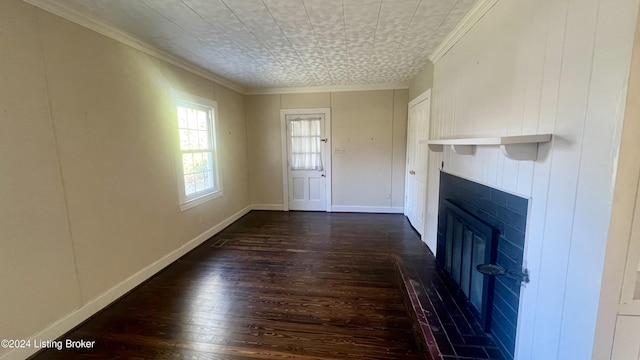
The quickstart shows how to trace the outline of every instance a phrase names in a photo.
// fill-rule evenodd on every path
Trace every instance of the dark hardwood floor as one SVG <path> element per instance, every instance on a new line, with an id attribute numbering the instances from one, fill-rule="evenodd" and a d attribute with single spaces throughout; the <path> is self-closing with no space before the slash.
<path id="1" fill-rule="evenodd" d="M 95 340 L 95 348 L 82 350 L 49 350 L 36 354 L 35 359 L 112 358 L 150 359 L 171 358 L 243 360 L 254 359 L 288 359 L 311 360 L 342 359 L 424 359 L 429 357 L 419 349 L 411 329 L 412 325 L 391 255 L 424 253 L 426 249 L 403 215 L 306 213 L 296 212 L 251 212 L 62 338 Z"/>

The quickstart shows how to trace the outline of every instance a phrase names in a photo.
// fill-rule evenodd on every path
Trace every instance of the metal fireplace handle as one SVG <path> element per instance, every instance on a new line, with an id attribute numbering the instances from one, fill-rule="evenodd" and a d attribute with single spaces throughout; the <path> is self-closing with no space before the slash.
<path id="1" fill-rule="evenodd" d="M 525 269 L 521 272 L 515 272 L 511 270 L 508 270 L 501 266 L 497 264 L 479 264 L 476 268 L 480 273 L 491 276 L 503 276 L 526 283 L 530 282 L 528 269 Z"/>

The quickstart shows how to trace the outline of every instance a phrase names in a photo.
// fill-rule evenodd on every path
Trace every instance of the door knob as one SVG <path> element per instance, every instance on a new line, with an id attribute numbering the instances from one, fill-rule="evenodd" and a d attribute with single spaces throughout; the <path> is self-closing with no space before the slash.
<path id="1" fill-rule="evenodd" d="M 415 171 L 413 170 L 412 169 L 409 173 L 412 175 L 415 175 Z"/>

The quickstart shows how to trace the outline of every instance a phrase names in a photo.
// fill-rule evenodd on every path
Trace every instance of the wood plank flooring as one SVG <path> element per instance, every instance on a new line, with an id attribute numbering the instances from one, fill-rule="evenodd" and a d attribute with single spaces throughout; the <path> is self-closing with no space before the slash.
<path id="1" fill-rule="evenodd" d="M 274 359 L 324 360 L 333 359 L 428 359 L 418 347 L 411 329 L 412 325 L 390 255 L 425 250 L 403 215 L 260 212 L 253 211 L 131 292 L 62 338 L 95 340 L 95 349 L 77 350 L 47 350 L 35 355 L 34 359 L 113 358 L 150 359 L 221 359 L 229 360 Z"/>

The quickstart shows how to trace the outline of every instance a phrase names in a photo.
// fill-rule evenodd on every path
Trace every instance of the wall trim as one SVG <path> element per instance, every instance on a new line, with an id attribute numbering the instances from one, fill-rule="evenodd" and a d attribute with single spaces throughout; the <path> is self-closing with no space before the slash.
<path id="1" fill-rule="evenodd" d="M 31 337 L 33 339 L 51 340 L 56 339 L 63 335 L 113 302 L 172 263 L 251 211 L 253 206 L 249 205 L 229 217 L 168 254 L 129 277 L 118 284 L 82 306 Z M 3 360 L 14 360 L 24 359 L 34 354 L 40 349 L 31 347 L 29 348 L 16 349 L 7 353 L 0 357 Z"/>
<path id="2" fill-rule="evenodd" d="M 448 35 L 442 42 L 433 52 L 428 59 L 435 65 L 437 61 L 445 55 L 469 30 L 494 6 L 499 0 L 480 0 L 469 12 L 462 20 Z"/>
<path id="3" fill-rule="evenodd" d="M 330 208 L 334 212 L 346 212 L 369 213 L 383 213 L 402 214 L 405 208 L 401 207 L 391 207 L 359 206 L 337 206 L 335 205 Z"/>
<path id="4" fill-rule="evenodd" d="M 147 54 L 151 56 L 179 67 L 194 74 L 224 86 L 245 95 L 247 94 L 247 90 L 234 82 L 203 68 L 181 59 L 133 37 L 127 33 L 114 27 L 108 25 L 87 14 L 82 13 L 60 3 L 52 0 L 22 0 L 27 3 L 48 12 L 54 14 L 74 23 L 82 26 Z"/>
<path id="5" fill-rule="evenodd" d="M 252 210 L 258 210 L 277 211 L 285 211 L 284 206 L 283 204 L 254 204 L 250 206 Z"/>
<path id="6" fill-rule="evenodd" d="M 409 88 L 409 82 L 407 82 L 372 84 L 350 85 L 338 85 L 328 86 L 306 87 L 289 87 L 275 88 L 253 89 L 249 89 L 246 94 L 251 95 L 285 94 L 311 93 L 328 92 L 337 92 L 360 91 L 391 90 L 400 90 Z"/>

